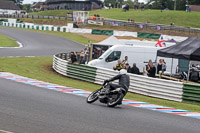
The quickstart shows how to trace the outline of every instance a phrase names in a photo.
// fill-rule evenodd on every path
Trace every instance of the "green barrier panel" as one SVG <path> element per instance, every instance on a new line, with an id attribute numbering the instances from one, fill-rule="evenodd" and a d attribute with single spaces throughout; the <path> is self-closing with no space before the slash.
<path id="1" fill-rule="evenodd" d="M 36 26 L 36 29 L 39 30 L 39 26 Z"/>
<path id="2" fill-rule="evenodd" d="M 200 85 L 196 84 L 186 84 L 185 82 L 183 89 L 183 101 L 186 102 L 200 104 Z"/>
<path id="3" fill-rule="evenodd" d="M 34 25 L 32 25 L 32 29 L 34 29 Z"/>
<path id="4" fill-rule="evenodd" d="M 10 26 L 10 23 L 8 23 L 8 26 Z"/>
<path id="5" fill-rule="evenodd" d="M 54 27 L 53 28 L 52 26 L 51 31 L 54 31 Z"/>
<path id="6" fill-rule="evenodd" d="M 4 26 L 6 26 L 6 23 L 4 23 Z"/>
<path id="7" fill-rule="evenodd" d="M 16 24 L 16 27 L 18 27 L 18 24 Z"/>
<path id="8" fill-rule="evenodd" d="M 27 26 L 24 24 L 23 27 L 24 28 Z"/>
<path id="9" fill-rule="evenodd" d="M 30 29 L 30 25 L 28 25 L 27 28 Z"/>
<path id="10" fill-rule="evenodd" d="M 96 72 L 96 68 L 91 67 L 83 65 L 76 64 L 72 64 L 68 63 L 67 68 L 67 76 L 70 77 L 77 79 L 86 81 L 94 83 L 95 82 Z"/>
<path id="11" fill-rule="evenodd" d="M 113 35 L 113 30 L 100 30 L 92 29 L 92 34 L 103 35 L 111 35 L 109 36 Z"/>
<path id="12" fill-rule="evenodd" d="M 0 25 L 3 25 L 3 23 L 4 22 L 0 21 Z"/>
<path id="13" fill-rule="evenodd" d="M 14 23 L 12 23 L 12 27 L 14 27 Z"/>
<path id="14" fill-rule="evenodd" d="M 61 32 L 60 31 L 60 27 L 57 27 L 57 31 Z"/>
<path id="15" fill-rule="evenodd" d="M 63 28 L 63 32 L 66 32 L 66 28 Z"/>
<path id="16" fill-rule="evenodd" d="M 22 24 L 20 24 L 19 27 L 22 28 Z"/>
<path id="17" fill-rule="evenodd" d="M 49 27 L 47 25 L 46 30 L 49 30 Z"/>
<path id="18" fill-rule="evenodd" d="M 44 30 L 44 26 L 42 26 L 42 30 Z"/>
<path id="19" fill-rule="evenodd" d="M 140 38 L 144 38 L 155 39 L 159 39 L 161 35 L 160 34 L 146 33 L 138 32 L 138 37 Z"/>

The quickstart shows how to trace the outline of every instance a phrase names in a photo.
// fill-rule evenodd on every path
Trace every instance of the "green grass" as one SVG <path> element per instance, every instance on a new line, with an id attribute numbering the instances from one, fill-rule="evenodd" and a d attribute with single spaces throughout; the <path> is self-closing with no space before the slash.
<path id="1" fill-rule="evenodd" d="M 184 11 L 166 11 L 160 12 L 160 10 L 147 10 L 143 11 L 139 10 L 135 10 L 131 9 L 130 11 L 124 12 L 123 13 L 122 9 L 113 9 L 109 10 L 101 10 L 91 11 L 89 15 L 98 14 L 102 17 L 116 19 L 122 20 L 126 20 L 126 22 L 129 18 L 135 20 L 135 22 L 139 22 L 146 23 L 147 20 L 154 24 L 163 24 L 168 25 L 173 22 L 176 26 L 193 27 L 200 28 L 200 22 L 199 24 L 200 18 L 200 13 L 198 12 L 192 12 L 188 13 Z"/>
<path id="2" fill-rule="evenodd" d="M 92 11 L 90 12 L 90 16 L 91 16 L 95 14 L 99 14 L 101 17 L 115 19 L 119 20 L 123 20 L 134 19 L 136 23 L 137 22 L 146 23 L 147 20 L 151 22 L 153 24 L 161 24 L 170 25 L 170 23 L 175 23 L 175 26 L 180 26 L 189 27 L 200 28 L 200 22 L 199 24 L 200 18 L 200 13 L 198 12 L 188 12 L 190 13 L 183 11 L 176 11 L 170 10 L 172 11 L 166 11 L 160 12 L 160 10 L 144 10 L 146 11 L 136 10 L 130 9 L 129 11 L 125 12 L 122 11 L 122 9 L 118 9 L 115 8 L 111 9 L 105 9 Z M 50 11 L 44 11 L 33 13 L 31 14 L 40 15 L 45 15 L 62 16 L 66 16 L 67 10 L 52 10 Z"/>
<path id="3" fill-rule="evenodd" d="M 13 58 L 4 57 L 0 58 L 0 72 L 9 72 L 23 76 L 35 79 L 52 83 L 67 86 L 90 91 L 94 91 L 101 86 L 90 83 L 77 80 L 70 78 L 65 77 L 53 71 L 52 66 L 52 57 L 17 57 Z M 171 101 L 154 98 L 144 96 L 136 94 L 130 93 L 128 93 L 125 98 L 134 100 L 139 101 L 146 102 L 154 104 L 159 105 L 170 107 L 174 107 L 174 108 L 187 110 L 196 112 L 200 112 L 200 107 L 199 105 L 195 105 L 184 103 L 175 102 Z"/>
<path id="4" fill-rule="evenodd" d="M 0 34 L 0 47 L 17 47 L 18 45 L 15 40 L 12 39 L 4 35 Z"/>

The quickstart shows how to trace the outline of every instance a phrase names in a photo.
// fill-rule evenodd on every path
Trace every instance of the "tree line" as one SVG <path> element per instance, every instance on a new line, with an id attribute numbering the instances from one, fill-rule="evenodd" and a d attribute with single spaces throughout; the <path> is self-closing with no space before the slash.
<path id="1" fill-rule="evenodd" d="M 175 5 L 176 5 L 176 10 L 185 10 L 187 4 L 188 5 L 200 5 L 200 0 L 149 0 L 151 1 L 146 4 L 146 8 L 151 9 L 164 9 L 169 8 L 167 9 L 173 10 Z M 133 9 L 134 5 L 139 1 L 137 0 L 126 0 L 128 1 L 120 0 L 105 0 L 104 2 L 105 6 L 108 6 L 109 3 L 111 3 L 113 8 L 121 7 L 123 5 L 128 3 L 131 9 L 132 7 Z M 116 6 L 119 5 L 121 6 Z"/>

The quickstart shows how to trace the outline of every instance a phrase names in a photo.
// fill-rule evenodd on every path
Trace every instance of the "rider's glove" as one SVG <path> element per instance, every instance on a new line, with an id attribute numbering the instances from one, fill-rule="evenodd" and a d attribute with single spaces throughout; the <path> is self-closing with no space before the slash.
<path id="1" fill-rule="evenodd" d="M 104 85 L 110 81 L 108 80 L 104 80 L 103 86 Z"/>

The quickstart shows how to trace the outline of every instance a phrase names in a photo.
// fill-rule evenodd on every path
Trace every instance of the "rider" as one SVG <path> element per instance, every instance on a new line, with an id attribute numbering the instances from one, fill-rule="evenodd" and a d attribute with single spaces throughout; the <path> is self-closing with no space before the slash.
<path id="1" fill-rule="evenodd" d="M 114 90 L 118 88 L 123 88 L 125 92 L 124 95 L 125 96 L 128 90 L 130 83 L 130 78 L 128 74 L 127 76 L 127 71 L 125 69 L 121 69 L 119 73 L 119 74 L 108 80 L 106 80 L 104 81 L 104 85 L 107 83 L 108 83 L 108 85 L 106 88 L 105 93 L 109 93 L 111 91 L 109 90 Z M 115 84 L 109 83 L 107 82 L 115 81 L 113 80 L 118 80 L 119 78 L 119 84 Z"/>

